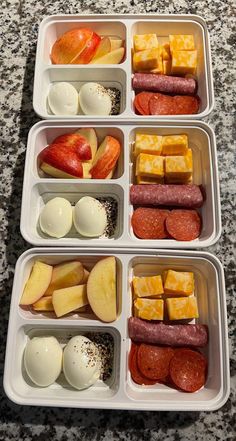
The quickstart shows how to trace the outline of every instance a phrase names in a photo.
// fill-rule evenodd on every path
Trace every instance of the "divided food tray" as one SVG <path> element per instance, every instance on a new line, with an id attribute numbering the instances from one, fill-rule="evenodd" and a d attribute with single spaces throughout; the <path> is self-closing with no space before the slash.
<path id="1" fill-rule="evenodd" d="M 4 379 L 4 388 L 9 398 L 18 404 L 86 408 L 102 408 L 152 410 L 200 410 L 211 411 L 223 406 L 229 394 L 229 368 L 227 338 L 227 324 L 223 267 L 216 257 L 206 252 L 157 250 L 155 253 L 149 250 L 112 250 L 112 254 L 108 249 L 100 250 L 96 249 L 54 248 L 37 248 L 26 251 L 19 259 L 16 266 L 10 312 Z M 132 381 L 128 368 L 128 355 L 131 344 L 128 334 L 128 319 L 132 314 L 132 298 L 130 285 L 133 275 L 145 276 L 161 273 L 167 268 L 194 272 L 195 282 L 195 293 L 199 308 L 199 318 L 195 322 L 209 325 L 209 343 L 205 351 L 208 361 L 208 375 L 205 387 L 195 393 L 184 393 L 162 384 L 151 386 L 139 386 Z M 50 265 L 78 258 L 89 269 L 100 259 L 111 254 L 117 258 L 117 297 L 118 319 L 111 323 L 102 323 L 92 314 L 72 313 L 63 318 L 54 318 L 51 313 L 34 313 L 29 309 L 25 310 L 18 305 L 23 288 L 35 260 L 40 260 Z M 75 390 L 68 386 L 62 374 L 56 382 L 47 388 L 40 388 L 32 384 L 24 369 L 22 359 L 26 342 L 33 336 L 52 335 L 57 337 L 62 346 L 74 335 L 83 334 L 87 331 L 94 333 L 108 333 L 112 336 L 114 344 L 114 353 L 111 378 L 106 384 L 100 380 L 90 388 L 82 391 Z"/>
<path id="2" fill-rule="evenodd" d="M 214 97 L 209 36 L 205 22 L 201 17 L 194 15 L 160 15 L 156 14 L 134 15 L 102 15 L 63 15 L 49 16 L 42 21 L 39 30 L 35 70 L 33 101 L 33 106 L 36 113 L 44 119 L 57 119 L 58 117 L 50 112 L 47 103 L 47 96 L 52 84 L 62 81 L 69 82 L 78 89 L 86 82 L 91 81 L 100 83 L 107 87 L 115 87 L 121 91 L 120 115 L 114 116 L 109 116 L 109 120 L 120 120 L 153 121 L 166 119 L 162 116 L 144 116 L 136 115 L 133 106 L 134 92 L 132 88 L 132 58 L 131 54 L 134 34 L 156 33 L 160 41 L 165 42 L 169 34 L 193 34 L 198 54 L 197 78 L 198 82 L 198 92 L 201 102 L 199 114 L 193 115 L 184 115 L 187 120 L 206 117 L 214 107 Z M 100 35 L 107 36 L 119 37 L 125 41 L 126 54 L 122 63 L 114 65 L 52 65 L 50 58 L 50 54 L 53 43 L 65 32 L 77 27 L 89 27 Z M 91 120 L 91 116 L 76 115 L 75 118 L 87 121 Z M 167 118 L 172 120 L 181 119 L 181 115 L 171 115 Z M 105 117 L 93 115 L 97 122 Z M 60 115 L 59 118 L 68 119 L 68 115 Z"/>
<path id="3" fill-rule="evenodd" d="M 214 132 L 206 123 L 195 121 L 190 122 L 180 121 L 173 123 L 165 121 L 153 124 L 112 123 L 93 123 L 56 120 L 58 121 L 43 121 L 36 124 L 32 127 L 29 133 L 25 165 L 21 217 L 21 232 L 24 238 L 33 245 L 46 246 L 126 247 L 137 248 L 194 248 L 210 246 L 218 240 L 221 232 L 220 198 L 219 191 L 216 148 Z M 162 135 L 187 133 L 189 140 L 189 145 L 193 152 L 193 162 L 194 166 L 193 179 L 194 183 L 203 187 L 206 197 L 203 206 L 199 211 L 202 218 L 202 231 L 198 239 L 191 241 L 176 241 L 172 239 L 152 240 L 145 240 L 137 238 L 132 231 L 131 220 L 133 208 L 129 200 L 129 189 L 134 180 L 134 174 L 132 158 L 132 150 L 136 132 Z M 80 127 L 94 127 L 100 141 L 108 134 L 117 137 L 121 144 L 121 153 L 115 173 L 112 179 L 62 179 L 45 177 L 39 169 L 37 159 L 39 152 L 49 143 L 59 135 L 75 131 Z M 86 238 L 80 237 L 73 228 L 66 237 L 58 239 L 47 236 L 40 229 L 38 224 L 39 214 L 47 201 L 57 196 L 64 197 L 74 204 L 84 195 L 96 197 L 112 196 L 117 202 L 118 208 L 117 224 L 113 237 Z"/>

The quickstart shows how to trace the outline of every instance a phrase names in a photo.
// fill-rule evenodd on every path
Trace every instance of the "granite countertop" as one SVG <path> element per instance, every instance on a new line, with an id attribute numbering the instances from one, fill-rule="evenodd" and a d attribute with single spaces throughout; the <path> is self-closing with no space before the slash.
<path id="1" fill-rule="evenodd" d="M 3 87 L 1 93 L 3 127 L 1 141 L 0 169 L 2 174 L 0 199 L 1 221 L 0 225 L 1 243 L 0 348 L 0 440 L 37 440 L 64 441 L 68 440 L 111 441 L 115 440 L 144 441 L 162 440 L 167 441 L 188 440 L 201 441 L 222 440 L 229 441 L 235 439 L 236 417 L 236 359 L 235 336 L 236 317 L 235 276 L 235 223 L 233 226 L 233 213 L 236 189 L 235 180 L 235 153 L 233 141 L 233 100 L 235 35 L 233 31 L 233 0 L 195 1 L 165 1 L 161 2 L 140 0 L 123 1 L 87 0 L 75 1 L 53 0 L 3 0 L 1 11 L 1 34 L 2 46 L 0 55 Z M 62 13 L 82 13 L 190 13 L 202 15 L 207 23 L 211 38 L 216 106 L 213 112 L 206 120 L 215 130 L 217 142 L 221 195 L 223 232 L 219 242 L 208 250 L 218 256 L 225 268 L 230 346 L 231 394 L 227 403 L 218 411 L 206 413 L 202 412 L 147 412 L 62 409 L 18 406 L 7 400 L 2 388 L 2 381 L 10 299 L 15 264 L 18 257 L 28 246 L 21 237 L 19 227 L 21 203 L 21 196 L 27 135 L 30 128 L 39 119 L 35 114 L 32 107 L 32 92 L 37 34 L 40 21 L 47 15 Z"/>

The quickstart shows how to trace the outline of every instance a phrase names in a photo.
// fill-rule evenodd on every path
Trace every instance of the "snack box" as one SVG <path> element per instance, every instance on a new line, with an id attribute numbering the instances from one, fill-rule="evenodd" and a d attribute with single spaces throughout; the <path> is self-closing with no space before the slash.
<path id="1" fill-rule="evenodd" d="M 199 113 L 192 115 L 185 115 L 185 118 L 191 120 L 205 117 L 212 111 L 214 104 L 214 97 L 209 36 L 204 19 L 196 15 L 160 15 L 156 14 L 134 15 L 102 15 L 57 15 L 46 17 L 42 22 L 39 29 L 34 81 L 33 104 L 34 110 L 43 119 L 55 119 L 59 117 L 52 114 L 48 106 L 47 97 L 52 84 L 63 81 L 71 83 L 78 91 L 85 82 L 91 81 L 99 83 L 106 87 L 115 87 L 121 92 L 120 111 L 119 115 L 109 116 L 109 120 L 130 120 L 134 117 L 136 121 L 148 120 L 153 121 L 166 118 L 162 116 L 144 116 L 136 115 L 133 104 L 135 94 L 132 88 L 132 78 L 133 74 L 132 63 L 133 35 L 137 34 L 156 33 L 162 43 L 171 34 L 193 34 L 198 54 L 198 63 L 196 76 L 198 83 L 198 95 L 201 101 Z M 88 27 L 102 36 L 110 36 L 124 40 L 125 56 L 120 64 L 87 64 L 82 65 L 70 64 L 52 64 L 50 57 L 51 49 L 54 43 L 61 35 L 70 30 L 79 27 Z M 75 115 L 76 119 L 87 121 L 91 120 L 91 116 L 81 115 Z M 181 115 L 166 116 L 171 120 L 181 119 Z M 94 115 L 97 121 L 102 120 L 102 116 Z M 69 115 L 60 115 L 59 118 L 68 119 Z"/>
<path id="2" fill-rule="evenodd" d="M 227 400 L 229 393 L 229 362 L 227 336 L 227 326 L 226 305 L 223 268 L 218 259 L 209 253 L 201 251 L 136 250 L 135 254 L 131 249 L 121 250 L 113 249 L 111 254 L 109 249 L 100 250 L 81 248 L 37 248 L 28 250 L 20 256 L 16 265 L 10 312 L 4 375 L 4 388 L 8 397 L 17 404 L 60 407 L 153 410 L 174 410 L 211 411 L 220 408 Z M 152 275 L 162 272 L 169 268 L 181 271 L 193 271 L 195 279 L 195 295 L 198 301 L 199 317 L 195 322 L 208 325 L 209 335 L 209 342 L 204 352 L 208 360 L 208 370 L 207 381 L 204 387 L 195 393 L 181 392 L 162 384 L 156 384 L 152 386 L 139 386 L 132 381 L 128 367 L 128 356 L 131 344 L 128 334 L 128 319 L 132 314 L 132 303 L 131 282 L 134 276 Z M 99 260 L 110 255 L 115 256 L 117 272 L 117 319 L 110 323 L 103 323 L 92 314 L 80 313 L 67 314 L 64 318 L 56 318 L 50 313 L 35 313 L 32 309 L 20 307 L 19 303 L 24 284 L 29 276 L 33 263 L 37 260 L 52 264 L 78 259 L 89 269 Z M 48 387 L 38 387 L 31 382 L 26 373 L 23 362 L 24 349 L 28 340 L 34 336 L 56 336 L 63 348 L 72 336 L 88 332 L 92 334 L 107 333 L 112 337 L 114 345 L 113 359 L 110 380 L 104 383 L 100 380 L 89 388 L 81 391 L 69 387 L 62 373 L 55 383 Z"/>
<path id="3" fill-rule="evenodd" d="M 221 223 L 219 185 L 217 166 L 217 158 L 214 131 L 206 123 L 195 121 L 190 122 L 182 121 L 171 123 L 167 121 L 153 124 L 130 124 L 93 123 L 56 120 L 58 121 L 43 121 L 34 125 L 29 132 L 26 157 L 21 216 L 21 232 L 26 241 L 34 245 L 41 246 L 121 247 L 154 248 L 194 248 L 210 246 L 219 239 L 221 231 Z M 134 140 L 136 132 L 165 135 L 187 133 L 189 140 L 189 145 L 193 153 L 193 180 L 194 184 L 202 185 L 207 198 L 199 211 L 202 218 L 202 231 L 198 239 L 190 241 L 177 241 L 173 239 L 145 240 L 137 238 L 134 234 L 131 225 L 131 217 L 134 209 L 129 200 L 129 192 L 131 185 L 134 181 L 134 170 L 132 154 Z M 113 179 L 61 179 L 47 177 L 38 167 L 37 158 L 40 151 L 58 136 L 67 133 L 74 132 L 81 127 L 94 127 L 100 142 L 108 134 L 117 138 L 121 144 L 121 152 Z M 112 237 L 89 238 L 80 236 L 73 227 L 66 237 L 58 239 L 48 236 L 41 231 L 38 224 L 39 214 L 47 201 L 57 196 L 62 196 L 74 204 L 84 195 L 96 197 L 112 197 L 117 203 L 117 223 Z"/>

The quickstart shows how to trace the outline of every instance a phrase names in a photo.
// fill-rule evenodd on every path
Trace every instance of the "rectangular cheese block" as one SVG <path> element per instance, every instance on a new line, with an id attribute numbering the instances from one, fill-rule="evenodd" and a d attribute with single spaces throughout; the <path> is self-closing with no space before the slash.
<path id="1" fill-rule="evenodd" d="M 148 50 L 138 51 L 140 52 L 135 52 L 133 56 L 133 65 L 134 71 L 137 71 L 150 70 L 155 68 L 158 67 L 159 57 L 159 53 L 158 49 L 146 49 Z"/>
<path id="2" fill-rule="evenodd" d="M 157 35 L 155 34 L 144 34 L 140 35 L 134 35 L 133 41 L 134 43 L 134 48 L 135 52 L 151 49 L 156 48 L 158 48 L 158 42 Z"/>
<path id="3" fill-rule="evenodd" d="M 164 290 L 165 294 L 168 294 L 173 296 L 176 295 L 180 295 L 189 296 L 193 294 L 194 288 L 194 274 L 191 272 L 183 272 L 171 270 L 167 270 L 164 274 Z"/>
<path id="4" fill-rule="evenodd" d="M 166 43 L 162 45 L 162 55 L 163 61 L 166 60 L 170 60 L 171 58 L 170 48 L 170 44 L 168 43 Z"/>
<path id="5" fill-rule="evenodd" d="M 136 166 L 136 176 L 139 175 L 141 176 L 163 178 L 164 176 L 164 157 L 160 156 L 145 154 L 146 153 L 142 153 L 138 155 Z"/>
<path id="6" fill-rule="evenodd" d="M 172 54 L 173 51 L 192 51 L 195 49 L 194 36 L 192 35 L 174 34 L 176 35 L 169 35 L 170 50 Z"/>
<path id="7" fill-rule="evenodd" d="M 170 298 L 166 299 L 167 309 L 169 319 L 172 320 L 190 319 L 197 318 L 199 317 L 196 297 L 181 297 L 177 298 Z"/>
<path id="8" fill-rule="evenodd" d="M 190 51 L 175 51 L 175 49 L 172 53 L 172 61 L 171 72 L 173 75 L 194 74 L 195 74 L 197 66 L 197 52 L 196 50 Z"/>
<path id="9" fill-rule="evenodd" d="M 164 155 L 169 156 L 167 155 L 175 156 L 180 155 L 182 156 L 187 154 L 188 148 L 188 137 L 185 133 L 180 135 L 168 135 L 162 136 L 162 146 L 161 144 L 162 151 L 162 155 Z"/>
<path id="10" fill-rule="evenodd" d="M 171 60 L 163 60 L 163 74 L 166 75 L 170 75 L 171 73 L 171 69 L 172 65 Z"/>
<path id="11" fill-rule="evenodd" d="M 138 175 L 136 178 L 136 183 L 139 184 L 164 184 L 164 177 L 158 178 L 152 178 Z"/>
<path id="12" fill-rule="evenodd" d="M 191 149 L 188 149 L 187 154 L 184 156 L 166 156 L 165 159 L 165 178 L 174 180 L 175 178 L 177 182 L 177 183 L 182 181 L 183 180 L 185 181 L 192 177 L 193 168 L 192 151 Z"/>
<path id="13" fill-rule="evenodd" d="M 146 320 L 163 320 L 164 314 L 164 301 L 161 299 L 145 299 L 137 298 L 134 302 L 134 306 L 135 316 Z"/>
<path id="14" fill-rule="evenodd" d="M 163 287 L 162 278 L 160 275 L 156 275 L 157 276 L 136 277 L 133 278 L 133 285 L 134 295 L 137 297 L 146 297 L 159 296 L 163 294 L 164 292 Z"/>
<path id="15" fill-rule="evenodd" d="M 160 46 L 158 49 L 158 55 L 157 66 L 153 69 L 150 70 L 151 73 L 162 74 L 163 72 L 163 62 L 162 53 L 162 49 Z"/>
<path id="16" fill-rule="evenodd" d="M 135 156 L 137 156 L 141 153 L 145 153 L 155 155 L 161 155 L 162 151 L 162 136 L 137 133 L 135 139 L 135 143 L 134 152 Z"/>

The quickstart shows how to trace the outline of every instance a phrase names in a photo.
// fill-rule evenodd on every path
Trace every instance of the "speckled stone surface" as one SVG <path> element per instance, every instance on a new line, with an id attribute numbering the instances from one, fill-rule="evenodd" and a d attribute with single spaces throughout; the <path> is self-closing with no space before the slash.
<path id="1" fill-rule="evenodd" d="M 1 5 L 1 39 L 0 64 L 1 72 L 1 107 L 2 125 L 0 166 L 1 174 L 1 197 L 0 201 L 1 219 L 0 225 L 1 239 L 1 249 L 0 350 L 0 440 L 12 441 L 16 440 L 59 441 L 73 440 L 104 441 L 122 440 L 133 441 L 172 441 L 177 440 L 196 441 L 231 440 L 235 439 L 236 418 L 235 407 L 236 386 L 235 382 L 236 368 L 235 332 L 236 322 L 235 271 L 235 223 L 233 223 L 233 209 L 235 209 L 235 147 L 233 143 L 233 98 L 232 87 L 235 82 L 233 66 L 235 62 L 235 36 L 233 30 L 233 22 L 235 15 L 233 0 L 223 1 L 165 1 L 161 2 L 140 0 L 124 1 L 86 0 L 78 1 L 2 0 Z M 182 413 L 86 410 L 31 408 L 14 405 L 6 397 L 2 389 L 2 379 L 10 299 L 15 263 L 18 256 L 28 247 L 20 235 L 19 225 L 23 174 L 26 143 L 28 130 L 38 119 L 32 108 L 32 92 L 37 32 L 40 21 L 47 15 L 59 13 L 88 13 L 190 13 L 202 15 L 206 21 L 210 32 L 215 86 L 216 107 L 207 120 L 215 130 L 217 141 L 221 192 L 223 232 L 220 241 L 209 250 L 216 254 L 224 265 L 226 278 L 229 333 L 230 343 L 231 393 L 229 400 L 219 411 L 207 413 L 201 412 L 186 412 Z"/>

